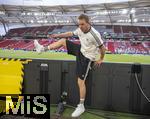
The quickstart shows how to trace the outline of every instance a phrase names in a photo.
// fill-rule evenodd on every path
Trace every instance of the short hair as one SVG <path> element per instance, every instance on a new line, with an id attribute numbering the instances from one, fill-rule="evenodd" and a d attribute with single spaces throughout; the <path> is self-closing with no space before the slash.
<path id="1" fill-rule="evenodd" d="M 88 23 L 90 23 L 89 17 L 87 15 L 83 14 L 82 14 L 77 18 L 80 20 L 84 20 Z"/>

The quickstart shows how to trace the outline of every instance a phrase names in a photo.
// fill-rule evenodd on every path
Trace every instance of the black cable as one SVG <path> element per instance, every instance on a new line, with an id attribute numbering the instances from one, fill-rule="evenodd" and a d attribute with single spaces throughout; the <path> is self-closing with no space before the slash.
<path id="1" fill-rule="evenodd" d="M 146 99 L 150 104 L 150 99 L 147 97 L 142 88 L 139 82 L 137 73 L 134 73 L 136 82 L 142 94 Z"/>

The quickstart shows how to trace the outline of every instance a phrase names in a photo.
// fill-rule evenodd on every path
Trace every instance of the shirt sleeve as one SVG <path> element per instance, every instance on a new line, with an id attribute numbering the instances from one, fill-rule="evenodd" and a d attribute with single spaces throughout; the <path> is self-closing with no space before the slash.
<path id="1" fill-rule="evenodd" d="M 78 37 L 79 31 L 78 27 L 76 30 L 72 32 L 74 34 L 72 35 L 77 35 Z"/>
<path id="2" fill-rule="evenodd" d="M 101 33 L 97 33 L 98 38 L 97 45 L 98 46 L 102 46 L 103 45 L 103 41 L 100 34 Z"/>
<path id="3" fill-rule="evenodd" d="M 99 32 L 92 32 L 91 30 L 91 33 L 94 38 L 94 44 L 98 47 L 102 46 L 103 45 L 103 41 Z"/>

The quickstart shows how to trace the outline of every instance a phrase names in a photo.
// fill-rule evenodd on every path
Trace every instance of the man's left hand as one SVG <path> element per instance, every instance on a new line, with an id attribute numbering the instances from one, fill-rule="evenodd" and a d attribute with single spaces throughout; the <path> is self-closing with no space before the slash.
<path id="1" fill-rule="evenodd" d="M 103 59 L 99 59 L 98 61 L 94 61 L 96 62 L 94 63 L 96 67 L 100 67 L 100 66 L 103 61 Z"/>

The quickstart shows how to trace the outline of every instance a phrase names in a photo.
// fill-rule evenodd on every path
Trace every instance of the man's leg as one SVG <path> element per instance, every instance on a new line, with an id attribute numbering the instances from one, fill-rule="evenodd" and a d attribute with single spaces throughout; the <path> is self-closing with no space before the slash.
<path id="1" fill-rule="evenodd" d="M 72 114 L 72 117 L 78 117 L 79 116 L 85 111 L 84 102 L 86 94 L 86 89 L 85 80 L 81 80 L 78 76 L 78 84 L 80 96 L 80 103 L 79 103 L 77 108 L 76 109 Z"/>
<path id="2" fill-rule="evenodd" d="M 65 46 L 66 48 L 66 39 L 62 38 L 64 39 L 60 39 L 59 41 L 53 43 L 46 47 L 50 50 L 60 48 L 60 47 Z"/>
<path id="3" fill-rule="evenodd" d="M 66 47 L 66 39 L 62 38 L 64 39 L 60 39 L 59 41 L 53 43 L 48 46 L 44 47 L 44 46 L 39 44 L 37 40 L 34 40 L 34 45 L 37 52 L 40 53 L 43 51 L 51 50 L 59 48 L 63 46 Z"/>
<path id="4" fill-rule="evenodd" d="M 78 78 L 78 84 L 79 88 L 80 100 L 80 104 L 84 104 L 84 102 L 86 94 L 86 89 L 85 80 L 80 80 L 82 79 Z"/>

